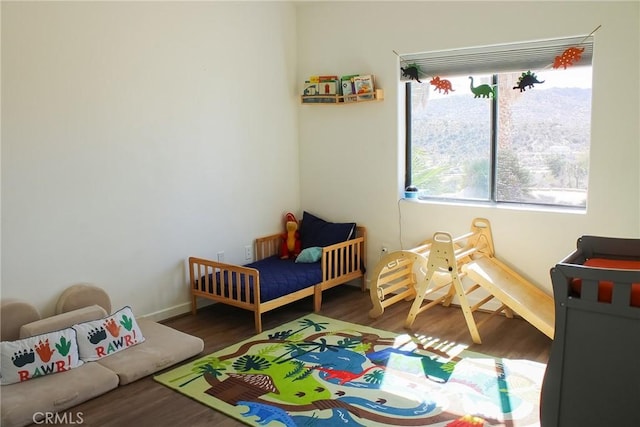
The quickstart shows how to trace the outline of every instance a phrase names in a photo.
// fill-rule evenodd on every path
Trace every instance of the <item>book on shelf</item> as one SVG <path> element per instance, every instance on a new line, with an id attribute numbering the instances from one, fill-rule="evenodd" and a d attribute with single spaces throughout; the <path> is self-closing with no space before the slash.
<path id="1" fill-rule="evenodd" d="M 346 75 L 341 77 L 340 82 L 341 80 L 341 94 L 343 97 L 344 102 L 350 102 L 354 101 L 356 97 L 354 95 L 355 92 L 353 82 L 353 78 L 358 75 Z"/>
<path id="2" fill-rule="evenodd" d="M 303 96 L 314 96 L 319 94 L 319 82 L 315 82 L 307 81 L 304 83 Z"/>
<path id="3" fill-rule="evenodd" d="M 340 89 L 339 81 L 337 76 L 311 76 L 309 80 L 304 82 L 303 95 L 303 103 L 334 103 L 338 101 L 337 97 L 339 93 Z"/>
<path id="4" fill-rule="evenodd" d="M 338 81 L 336 80 L 326 80 L 318 83 L 319 85 L 319 94 L 324 96 L 329 95 L 334 95 L 334 96 L 338 94 L 339 88 Z"/>
<path id="5" fill-rule="evenodd" d="M 316 83 L 328 81 L 337 81 L 339 76 L 335 75 L 313 75 L 315 76 L 310 76 L 309 81 L 309 82 Z"/>
<path id="6" fill-rule="evenodd" d="M 356 100 L 367 100 L 374 99 L 374 77 L 371 75 L 361 75 L 353 78 L 354 90 L 357 96 Z"/>

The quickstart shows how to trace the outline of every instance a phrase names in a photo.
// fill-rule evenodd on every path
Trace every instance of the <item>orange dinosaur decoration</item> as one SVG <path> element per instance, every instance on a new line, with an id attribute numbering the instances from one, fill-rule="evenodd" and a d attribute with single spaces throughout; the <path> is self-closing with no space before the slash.
<path id="1" fill-rule="evenodd" d="M 441 80 L 439 76 L 435 76 L 430 82 L 431 85 L 435 86 L 436 90 L 440 92 L 444 91 L 444 95 L 449 93 L 449 91 L 453 91 L 452 86 L 450 81 L 446 79 L 442 79 Z"/>
<path id="2" fill-rule="evenodd" d="M 562 66 L 565 70 L 569 66 L 573 66 L 576 62 L 580 61 L 584 48 L 571 47 L 567 49 L 560 55 L 555 57 L 553 68 L 556 69 Z"/>

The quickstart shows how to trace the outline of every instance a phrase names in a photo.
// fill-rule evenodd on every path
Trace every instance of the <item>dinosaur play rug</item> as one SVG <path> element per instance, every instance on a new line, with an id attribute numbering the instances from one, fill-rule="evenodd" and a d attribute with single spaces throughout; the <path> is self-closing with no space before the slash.
<path id="1" fill-rule="evenodd" d="M 214 409 L 252 426 L 386 426 L 390 425 L 437 426 L 538 426 L 540 389 L 545 365 L 531 361 L 501 359 L 467 351 L 463 346 L 425 336 L 393 333 L 310 314 L 157 376 L 155 380 Z"/>

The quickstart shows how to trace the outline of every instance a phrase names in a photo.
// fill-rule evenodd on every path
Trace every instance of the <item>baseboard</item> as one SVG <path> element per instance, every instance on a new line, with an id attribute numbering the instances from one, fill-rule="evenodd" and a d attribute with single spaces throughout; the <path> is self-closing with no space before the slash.
<path id="1" fill-rule="evenodd" d="M 164 309 L 160 310 L 140 316 L 140 318 L 146 319 L 154 321 L 159 322 L 183 315 L 191 312 L 191 302 L 186 302 Z M 213 301 L 199 301 L 202 299 L 199 299 L 198 304 L 198 308 L 201 308 L 210 305 L 214 303 Z"/>
<path id="2" fill-rule="evenodd" d="M 174 317 L 188 313 L 191 311 L 191 304 L 188 302 L 180 304 L 165 309 L 143 315 L 140 317 L 142 318 L 158 322 Z"/>

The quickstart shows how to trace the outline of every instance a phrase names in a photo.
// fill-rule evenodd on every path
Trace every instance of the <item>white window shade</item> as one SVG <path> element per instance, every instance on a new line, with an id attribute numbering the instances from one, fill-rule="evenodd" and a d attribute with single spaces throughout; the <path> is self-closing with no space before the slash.
<path id="1" fill-rule="evenodd" d="M 567 49 L 571 47 L 584 48 L 580 60 L 572 65 L 580 65 L 591 64 L 593 52 L 593 35 L 567 38 L 469 48 L 400 55 L 400 66 L 405 68 L 415 64 L 418 68 L 420 77 L 450 76 L 468 74 L 490 74 L 502 72 L 521 71 L 536 71 L 552 67 L 556 56 L 560 56 Z"/>

